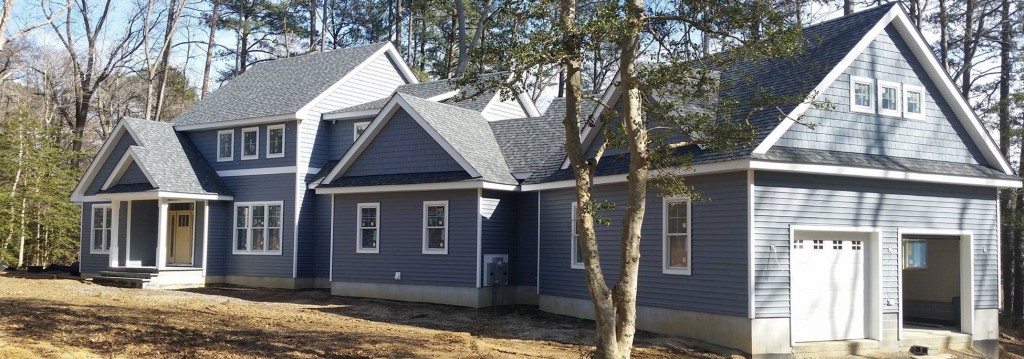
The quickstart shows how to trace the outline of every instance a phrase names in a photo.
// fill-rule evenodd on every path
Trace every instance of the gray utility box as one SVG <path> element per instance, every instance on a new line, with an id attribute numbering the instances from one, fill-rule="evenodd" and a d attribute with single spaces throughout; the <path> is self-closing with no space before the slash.
<path id="1" fill-rule="evenodd" d="M 508 254 L 488 254 L 484 256 L 483 276 L 482 281 L 483 286 L 507 286 L 509 283 L 509 271 Z"/>

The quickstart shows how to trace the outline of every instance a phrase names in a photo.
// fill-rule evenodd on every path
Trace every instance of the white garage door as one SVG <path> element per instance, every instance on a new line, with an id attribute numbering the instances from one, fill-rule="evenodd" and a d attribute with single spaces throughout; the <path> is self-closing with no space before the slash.
<path id="1" fill-rule="evenodd" d="M 841 340 L 866 338 L 866 275 L 867 235 L 855 233 L 797 232 L 792 248 L 791 301 L 794 342 Z"/>

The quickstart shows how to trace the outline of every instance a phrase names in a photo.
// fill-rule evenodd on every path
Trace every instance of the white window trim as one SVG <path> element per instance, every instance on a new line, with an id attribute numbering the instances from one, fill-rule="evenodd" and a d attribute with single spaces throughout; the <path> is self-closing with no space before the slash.
<path id="1" fill-rule="evenodd" d="M 579 248 L 578 240 L 577 219 L 576 207 L 578 202 L 571 202 L 570 219 L 570 269 L 584 269 L 584 263 L 581 261 L 577 263 L 576 259 Z"/>
<path id="2" fill-rule="evenodd" d="M 903 117 L 908 119 L 917 120 L 925 120 L 927 111 L 926 104 L 926 93 L 924 87 L 904 84 L 903 87 L 903 98 L 902 103 Z M 921 112 L 919 113 L 912 113 L 907 111 L 907 102 L 909 99 L 909 92 L 918 92 L 921 96 L 921 103 L 919 104 Z"/>
<path id="3" fill-rule="evenodd" d="M 266 153 L 266 158 L 280 158 L 285 156 L 286 146 L 286 130 L 284 124 L 277 125 L 273 125 L 267 126 Z M 281 129 L 281 153 L 271 153 L 271 137 L 270 132 L 275 129 Z M 258 137 L 258 131 L 257 134 Z"/>
<path id="4" fill-rule="evenodd" d="M 358 203 L 357 206 L 356 243 L 356 252 L 361 253 L 374 254 L 379 253 L 381 244 L 380 239 L 381 222 L 380 203 Z M 362 246 L 362 210 L 365 208 L 374 208 L 376 211 L 376 247 L 372 248 L 366 248 Z"/>
<path id="5" fill-rule="evenodd" d="M 663 273 L 674 275 L 691 275 L 693 266 L 692 257 L 692 229 L 691 225 L 692 219 L 692 202 L 686 197 L 668 197 L 663 199 L 662 215 L 662 223 L 663 227 L 662 234 L 662 251 Z M 686 222 L 686 242 L 687 260 L 688 266 L 685 268 L 675 267 L 671 267 L 669 259 L 670 251 L 670 244 L 668 238 L 668 208 L 670 203 L 685 202 L 687 215 Z"/>
<path id="6" fill-rule="evenodd" d="M 249 160 L 258 159 L 259 149 L 259 136 L 259 127 L 251 127 L 249 128 L 243 128 L 241 131 L 241 137 L 240 156 L 241 160 Z M 256 140 L 255 138 L 256 148 L 254 154 L 249 156 L 245 155 L 245 145 L 246 147 L 245 138 L 245 134 L 248 132 L 256 132 Z"/>
<path id="7" fill-rule="evenodd" d="M 422 249 L 422 254 L 432 254 L 447 255 L 450 246 L 449 237 L 449 213 L 450 213 L 448 201 L 424 201 L 423 204 Z M 428 247 L 429 236 L 428 235 L 428 213 L 427 209 L 432 206 L 442 206 L 445 208 L 444 227 L 444 239 L 445 247 L 440 249 Z"/>
<path id="8" fill-rule="evenodd" d="M 103 242 L 101 248 L 96 250 L 95 245 L 96 240 L 95 235 L 95 210 L 99 208 L 105 209 L 103 212 L 105 216 L 113 216 L 112 206 L 109 204 L 94 204 L 90 211 L 90 254 L 110 254 L 107 243 L 111 239 L 108 237 L 99 239 Z M 108 236 L 107 233 L 108 230 L 113 234 L 112 228 L 104 228 L 104 236 Z M 102 222 L 106 227 L 107 219 L 103 217 Z M 111 225 L 113 225 L 113 221 L 111 219 Z"/>
<path id="9" fill-rule="evenodd" d="M 227 162 L 234 160 L 233 148 L 234 150 L 234 130 L 233 129 L 229 130 L 223 130 L 217 132 L 217 162 Z M 221 151 L 221 144 L 220 139 L 222 134 L 228 134 L 231 136 L 230 152 L 227 157 L 223 157 Z"/>
<path id="10" fill-rule="evenodd" d="M 232 240 L 231 247 L 233 255 L 282 255 L 285 242 L 284 234 L 285 212 L 285 208 L 282 201 L 270 201 L 266 202 L 235 202 L 232 207 L 233 214 L 232 217 Z M 262 251 L 255 251 L 250 249 L 242 250 L 237 249 L 237 207 L 250 206 L 249 215 L 247 219 L 246 234 L 248 237 L 251 233 L 252 211 L 252 206 L 276 206 L 281 206 L 281 249 L 277 250 L 272 250 L 266 249 Z M 264 247 L 269 249 L 269 225 L 264 226 L 264 237 L 267 242 Z M 252 243 L 252 239 L 247 237 L 246 247 L 251 249 Z M 267 208 L 264 215 L 269 217 L 269 208 Z"/>
<path id="11" fill-rule="evenodd" d="M 364 125 L 364 131 L 368 128 L 371 121 L 362 121 L 364 122 L 359 122 L 353 123 L 353 142 L 354 142 L 358 139 L 360 135 L 357 129 L 360 125 Z"/>
<path id="12" fill-rule="evenodd" d="M 872 92 L 878 92 L 875 88 L 873 79 L 865 77 L 850 76 L 850 94 L 849 98 L 850 102 L 850 112 L 873 113 L 877 101 L 875 98 L 874 94 L 869 94 L 869 99 L 872 103 L 868 106 L 860 106 L 856 104 L 856 84 L 868 84 Z"/>
<path id="13" fill-rule="evenodd" d="M 885 81 L 880 80 L 877 81 L 878 85 L 876 91 L 876 102 L 879 115 L 895 117 L 902 117 L 902 88 L 901 84 L 897 82 Z M 894 89 L 896 98 L 895 101 L 897 109 L 893 110 L 882 108 L 883 89 L 888 88 Z"/>

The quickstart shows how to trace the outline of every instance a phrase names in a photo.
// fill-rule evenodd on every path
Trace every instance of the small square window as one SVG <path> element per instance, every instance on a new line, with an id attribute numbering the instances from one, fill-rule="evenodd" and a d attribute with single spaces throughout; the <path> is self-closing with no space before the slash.
<path id="1" fill-rule="evenodd" d="M 883 81 L 878 81 L 879 91 L 879 104 L 878 113 L 881 115 L 899 117 L 902 115 L 899 108 L 900 102 L 900 89 L 901 85 L 899 83 Z"/>
<path id="2" fill-rule="evenodd" d="M 925 120 L 925 92 L 922 87 L 906 85 L 904 87 L 904 101 L 903 114 L 905 118 L 919 120 Z"/>
<path id="3" fill-rule="evenodd" d="M 927 269 L 927 240 L 904 240 L 903 257 L 903 269 Z"/>
<path id="4" fill-rule="evenodd" d="M 874 113 L 873 93 L 874 83 L 873 79 L 861 77 L 851 76 L 850 81 L 851 90 L 850 91 L 850 110 L 854 112 Z"/>

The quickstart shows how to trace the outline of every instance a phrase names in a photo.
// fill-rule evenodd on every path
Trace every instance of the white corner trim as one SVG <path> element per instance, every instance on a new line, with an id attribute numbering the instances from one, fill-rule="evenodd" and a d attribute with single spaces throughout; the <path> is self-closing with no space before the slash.
<path id="1" fill-rule="evenodd" d="M 756 200 L 755 192 L 756 188 L 755 181 L 755 172 L 752 170 L 747 170 L 747 205 L 748 255 L 748 318 L 753 320 L 756 316 L 756 299 L 755 295 L 756 281 L 756 273 L 754 264 L 756 236 L 755 206 Z"/>
<path id="2" fill-rule="evenodd" d="M 541 249 L 540 251 L 541 243 L 541 221 L 542 217 L 541 202 L 541 191 L 537 191 L 537 217 L 536 228 L 537 241 L 536 256 L 536 270 L 535 274 L 536 278 L 536 293 L 540 295 L 540 277 Z"/>
<path id="3" fill-rule="evenodd" d="M 353 164 L 355 160 L 366 148 L 380 132 L 398 110 L 403 109 L 454 159 L 468 172 L 471 177 L 480 177 L 479 173 L 438 133 L 398 94 L 396 93 L 372 121 L 368 127 L 364 130 L 364 134 L 360 136 L 324 180 L 327 183 L 333 182 Z"/>
<path id="4" fill-rule="evenodd" d="M 174 125 L 174 131 L 189 131 L 213 129 L 232 128 L 242 126 L 254 126 L 269 123 L 291 121 L 301 121 L 300 117 L 295 112 L 275 115 L 247 118 L 217 122 L 181 125 Z"/>
<path id="5" fill-rule="evenodd" d="M 439 255 L 447 255 L 450 247 L 449 236 L 450 228 L 449 224 L 450 210 L 449 201 L 445 200 L 440 201 L 423 201 L 422 234 L 422 254 Z M 428 221 L 428 207 L 433 206 L 444 206 L 444 226 L 444 248 L 429 248 L 428 244 L 429 240 Z"/>
<path id="6" fill-rule="evenodd" d="M 202 261 L 202 275 L 205 277 L 207 273 L 207 269 L 209 266 L 208 258 L 209 228 L 209 211 L 210 213 L 209 201 L 203 201 L 203 237 L 202 244 L 203 242 Z"/>
<path id="7" fill-rule="evenodd" d="M 253 160 L 259 158 L 260 140 L 260 127 L 248 127 L 241 129 L 240 152 L 240 160 Z M 253 155 L 245 155 L 246 147 L 246 141 L 245 137 L 246 133 L 256 133 L 255 142 L 256 147 Z"/>
<path id="8" fill-rule="evenodd" d="M 380 202 L 374 202 L 372 203 L 358 203 L 356 209 L 356 236 L 356 253 L 365 254 L 376 254 L 380 252 L 381 243 L 380 239 L 381 221 Z M 372 248 L 364 248 L 362 245 L 362 210 L 366 208 L 372 208 L 376 210 L 376 247 Z M 334 204 L 333 200 L 334 196 L 332 196 L 332 209 Z M 332 232 L 333 230 L 333 221 L 332 223 Z"/>
<path id="9" fill-rule="evenodd" d="M 878 80 L 877 83 L 877 88 L 876 95 L 877 99 L 875 104 L 878 110 L 878 114 L 882 116 L 898 117 L 902 117 L 902 84 L 897 82 Z M 884 88 L 895 89 L 895 97 L 896 109 L 890 110 L 883 107 Z"/>
<path id="10" fill-rule="evenodd" d="M 620 94 L 617 85 L 622 77 L 617 72 L 616 75 L 611 83 L 605 91 L 601 98 L 601 104 L 597 105 L 591 114 L 587 114 L 579 113 L 580 119 L 592 118 L 599 119 L 605 109 L 605 105 L 612 106 L 614 102 L 617 102 L 617 98 Z M 581 132 L 581 144 L 584 149 L 588 148 L 596 136 L 599 131 L 593 131 L 594 126 L 584 126 Z M 561 169 L 568 169 L 570 163 L 567 155 L 563 162 Z"/>
<path id="11" fill-rule="evenodd" d="M 812 94 L 823 94 L 845 71 L 868 46 L 883 32 L 885 28 L 898 13 L 902 13 L 898 6 L 894 6 L 879 22 L 874 25 L 871 29 L 851 50 L 823 79 L 813 90 Z M 786 117 L 753 151 L 754 154 L 765 154 L 788 130 L 795 122 L 793 119 L 798 118 L 811 106 L 811 103 L 805 101 L 797 106 Z"/>
<path id="12" fill-rule="evenodd" d="M 335 225 L 335 196 L 331 195 L 330 231 L 329 256 L 329 282 L 333 282 L 333 266 L 334 260 Z"/>
<path id="13" fill-rule="evenodd" d="M 483 258 L 482 249 L 482 222 L 483 214 L 482 189 L 477 189 L 477 194 L 476 233 L 476 288 L 482 288 L 482 262 Z"/>
<path id="14" fill-rule="evenodd" d="M 276 125 L 269 125 L 266 127 L 267 131 L 266 142 L 266 158 L 279 158 L 284 157 L 287 150 L 287 143 L 286 139 L 287 137 L 285 124 L 278 124 Z M 271 131 L 277 129 L 281 129 L 281 148 L 282 152 L 274 154 L 270 152 L 271 148 Z"/>
<path id="15" fill-rule="evenodd" d="M 926 120 L 927 112 L 927 91 L 921 86 L 903 84 L 902 102 L 901 102 L 903 118 L 914 120 L 919 120 L 923 121 Z M 907 104 L 908 105 L 910 96 L 908 95 L 913 92 L 920 93 L 919 113 L 909 112 Z"/>
<path id="16" fill-rule="evenodd" d="M 280 174 L 287 174 L 296 173 L 298 167 L 294 166 L 282 166 L 278 167 L 265 167 L 249 169 L 225 170 L 215 171 L 221 177 L 250 176 Z"/>
<path id="17" fill-rule="evenodd" d="M 126 172 L 132 163 L 136 164 L 144 174 L 150 185 L 157 189 L 158 185 L 149 172 L 138 159 L 134 149 L 137 146 L 130 146 L 111 172 L 101 189 L 101 190 L 105 190 L 109 188 L 120 180 Z"/>

